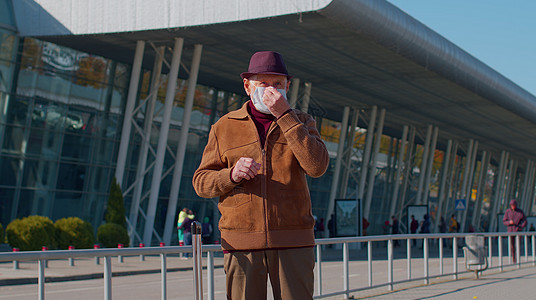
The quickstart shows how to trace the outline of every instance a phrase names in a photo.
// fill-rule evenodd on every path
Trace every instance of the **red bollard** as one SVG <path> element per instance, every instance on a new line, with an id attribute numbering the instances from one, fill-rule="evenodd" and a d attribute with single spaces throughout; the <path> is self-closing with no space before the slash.
<path id="1" fill-rule="evenodd" d="M 123 257 L 120 255 L 118 255 L 118 261 L 119 263 L 123 263 Z M 117 248 L 123 248 L 123 244 L 119 243 L 118 242 Z"/>
<path id="2" fill-rule="evenodd" d="M 140 261 L 144 261 L 144 255 L 142 254 L 140 254 Z M 145 247 L 145 244 L 144 243 L 140 243 L 139 246 L 141 248 Z"/>
<path id="3" fill-rule="evenodd" d="M 95 261 L 96 265 L 99 265 L 100 263 L 100 257 L 96 256 L 95 257 Z M 94 244 L 94 248 L 95 250 L 100 249 L 100 246 L 98 244 Z"/>
<path id="4" fill-rule="evenodd" d="M 19 269 L 19 262 L 16 260 L 14 260 L 13 263 L 13 269 Z M 18 248 L 13 248 L 12 251 L 14 252 L 18 252 L 21 250 Z"/>
<path id="5" fill-rule="evenodd" d="M 71 256 L 69 259 L 69 266 L 74 266 L 74 260 Z M 68 250 L 74 250 L 75 248 L 75 247 L 70 245 L 69 247 L 68 245 Z"/>

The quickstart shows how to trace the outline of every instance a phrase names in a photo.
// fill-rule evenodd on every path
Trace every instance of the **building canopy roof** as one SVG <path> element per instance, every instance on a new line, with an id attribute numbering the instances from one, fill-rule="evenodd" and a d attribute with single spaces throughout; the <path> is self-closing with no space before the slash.
<path id="1" fill-rule="evenodd" d="M 89 25 L 90 12 L 83 16 L 76 23 L 63 21 L 68 18 L 63 15 L 57 17 L 53 8 L 40 13 L 53 17 L 37 30 L 35 25 L 19 24 L 24 34 L 128 63 L 132 62 L 136 40 L 144 40 L 172 47 L 174 37 L 185 38 L 185 47 L 182 58 L 188 64 L 191 59 L 193 44 L 203 44 L 203 50 L 198 83 L 237 93 L 244 93 L 239 74 L 247 70 L 249 58 L 255 51 L 272 50 L 282 53 L 290 73 L 304 82 L 312 82 L 311 113 L 336 120 L 341 120 L 344 106 L 367 109 L 374 105 L 386 109 L 384 130 L 395 136 L 399 136 L 403 125 L 413 125 L 421 128 L 431 124 L 439 127 L 439 143 L 444 145 L 447 139 L 465 140 L 474 139 L 480 142 L 479 148 L 498 154 L 502 149 L 511 152 L 513 158 L 536 159 L 536 97 L 532 95 L 455 45 L 385 0 L 370 0 L 294 1 L 268 1 L 257 8 L 254 1 L 192 1 L 205 3 L 205 7 L 182 7 L 181 16 L 198 13 L 202 16 L 188 19 L 175 28 L 168 8 L 163 22 L 171 26 L 164 27 L 156 21 L 142 28 L 135 24 L 121 29 L 95 29 L 93 25 L 79 26 L 85 19 Z M 151 69 L 155 50 L 147 46 L 143 65 Z M 49 7 L 53 0 L 40 0 L 41 7 Z M 223 9 L 221 15 L 212 7 L 207 8 L 207 3 Z M 239 3 L 245 5 L 239 13 L 233 11 Z M 26 7 L 15 7 L 17 16 Z M 183 6 L 189 1 L 175 1 Z M 174 1 L 162 1 L 172 5 Z M 277 4 L 268 7 L 266 3 Z M 183 67 L 180 73 L 185 76 Z M 133 1 L 137 3 L 150 1 Z"/>

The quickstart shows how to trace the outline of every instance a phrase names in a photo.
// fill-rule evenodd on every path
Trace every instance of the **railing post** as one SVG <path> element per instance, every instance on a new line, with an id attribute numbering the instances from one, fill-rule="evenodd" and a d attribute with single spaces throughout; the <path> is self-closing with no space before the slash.
<path id="1" fill-rule="evenodd" d="M 520 235 L 518 234 L 516 234 L 515 239 L 515 256 L 516 260 L 517 268 L 520 268 Z"/>
<path id="2" fill-rule="evenodd" d="M 46 259 L 40 259 L 38 262 L 38 299 L 40 300 L 44 300 L 45 298 L 45 277 Z"/>
<path id="3" fill-rule="evenodd" d="M 391 291 L 393 290 L 393 241 L 394 240 L 390 239 L 388 241 L 388 266 L 388 290 Z"/>
<path id="4" fill-rule="evenodd" d="M 44 262 L 44 268 L 48 268 L 48 260 L 45 259 Z M 48 251 L 48 247 L 46 246 L 42 246 L 42 251 Z"/>
<path id="5" fill-rule="evenodd" d="M 191 226 L 192 240 L 192 245 L 193 267 L 193 274 L 194 278 L 193 282 L 194 288 L 194 300 L 203 300 L 202 275 L 202 266 L 201 257 L 202 259 L 201 250 L 201 240 L 202 228 L 200 222 L 194 221 Z"/>
<path id="6" fill-rule="evenodd" d="M 524 250 L 525 258 L 525 262 L 528 262 L 529 261 L 528 254 L 528 236 L 526 235 L 524 235 Z"/>
<path id="7" fill-rule="evenodd" d="M 498 248 L 499 262 L 499 266 L 501 273 L 503 270 L 503 245 L 502 236 L 498 236 Z"/>
<path id="8" fill-rule="evenodd" d="M 70 267 L 74 266 L 74 259 L 73 257 L 69 257 L 68 262 L 69 262 L 69 266 L 72 266 Z M 68 250 L 74 250 L 74 246 L 68 246 Z"/>
<path id="9" fill-rule="evenodd" d="M 97 254 L 95 257 L 95 264 L 98 265 L 100 264 L 100 258 Z M 98 244 L 94 244 L 94 250 L 100 249 L 100 246 Z"/>
<path id="10" fill-rule="evenodd" d="M 424 280 L 424 284 L 429 284 L 429 253 L 428 242 L 428 238 L 424 238 L 423 241 L 423 246 L 424 266 L 424 275 L 425 279 Z"/>
<path id="11" fill-rule="evenodd" d="M 345 299 L 349 299 L 349 246 L 347 241 L 343 245 L 343 271 L 344 283 Z"/>
<path id="12" fill-rule="evenodd" d="M 444 256 L 443 251 L 443 237 L 440 237 L 439 240 L 439 259 L 440 275 L 442 275 L 444 274 L 443 259 Z"/>
<path id="13" fill-rule="evenodd" d="M 412 256 L 411 249 L 411 239 L 408 239 L 407 242 L 407 276 L 408 280 L 411 280 L 412 275 L 411 274 L 411 254 Z"/>
<path id="14" fill-rule="evenodd" d="M 143 254 L 140 254 L 140 262 L 143 261 L 145 261 L 145 258 Z M 145 244 L 143 243 L 139 243 L 139 247 L 142 248 L 146 247 L 145 246 Z"/>
<path id="15" fill-rule="evenodd" d="M 123 263 L 123 256 L 119 254 L 118 257 L 118 261 L 119 263 Z M 123 248 L 123 244 L 119 243 L 117 246 L 118 250 L 119 249 Z"/>
<path id="16" fill-rule="evenodd" d="M 161 253 L 160 255 L 161 261 L 161 298 L 162 300 L 166 300 L 167 298 L 167 257 L 165 253 Z"/>
<path id="17" fill-rule="evenodd" d="M 458 269 L 457 258 L 458 254 L 457 237 L 455 236 L 454 235 L 452 244 L 453 248 L 453 279 L 457 280 L 458 278 Z"/>
<path id="18" fill-rule="evenodd" d="M 510 235 L 506 238 L 508 238 L 508 250 L 509 264 L 513 264 L 513 258 L 514 260 L 513 254 L 511 250 L 512 250 L 512 236 Z"/>
<path id="19" fill-rule="evenodd" d="M 533 265 L 536 266 L 536 238 L 535 240 L 536 236 L 534 235 L 531 236 L 532 251 L 533 261 Z"/>
<path id="20" fill-rule="evenodd" d="M 15 260 L 13 260 L 13 269 L 15 270 L 19 269 L 19 261 Z M 18 252 L 19 250 L 19 248 L 13 248 L 12 252 L 13 251 L 14 252 Z"/>
<path id="21" fill-rule="evenodd" d="M 321 268 L 322 262 L 322 254 L 321 245 L 316 245 L 316 250 L 317 262 L 316 266 L 317 276 L 317 287 L 318 295 L 322 295 L 322 266 Z"/>
<path id="22" fill-rule="evenodd" d="M 207 254 L 207 281 L 208 299 L 210 300 L 214 300 L 215 293 L 214 288 L 214 254 L 212 251 L 208 251 Z"/>
<path id="23" fill-rule="evenodd" d="M 493 256 L 492 245 L 492 237 L 490 236 L 488 236 L 488 254 L 489 260 L 488 264 L 491 269 L 492 266 L 492 260 Z"/>
<path id="24" fill-rule="evenodd" d="M 111 284 L 112 276 L 112 272 L 111 257 L 109 256 L 105 256 L 104 259 L 104 300 L 112 300 L 112 282 Z"/>
<path id="25" fill-rule="evenodd" d="M 368 271 L 369 287 L 371 287 L 373 282 L 372 262 L 373 259 L 372 254 L 372 241 L 368 241 L 367 243 L 368 261 Z"/>

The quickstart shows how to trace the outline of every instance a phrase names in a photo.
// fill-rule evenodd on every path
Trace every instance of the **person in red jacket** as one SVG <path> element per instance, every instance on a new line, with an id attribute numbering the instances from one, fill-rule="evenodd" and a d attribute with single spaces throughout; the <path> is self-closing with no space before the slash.
<path id="1" fill-rule="evenodd" d="M 510 207 L 505 213 L 503 219 L 503 223 L 507 228 L 507 232 L 516 232 L 521 231 L 525 228 L 527 224 L 527 220 L 525 215 L 523 211 L 517 207 L 517 201 L 514 199 L 509 202 Z M 511 254 L 513 259 L 513 263 L 516 263 L 516 249 L 515 236 L 510 236 Z"/>
<path id="2" fill-rule="evenodd" d="M 207 198 L 219 197 L 218 207 L 222 216 L 219 222 L 221 245 L 224 251 L 224 270 L 226 274 L 227 299 L 267 299 L 267 281 L 269 277 L 275 299 L 312 299 L 314 287 L 314 221 L 306 176 L 317 177 L 323 175 L 329 164 L 329 155 L 317 129 L 314 117 L 290 107 L 285 97 L 290 85 L 290 77 L 280 54 L 271 50 L 254 53 L 250 60 L 248 71 L 241 74 L 245 91 L 250 98 L 242 107 L 223 116 L 212 126 L 200 165 L 194 174 L 192 183 L 198 195 Z"/>

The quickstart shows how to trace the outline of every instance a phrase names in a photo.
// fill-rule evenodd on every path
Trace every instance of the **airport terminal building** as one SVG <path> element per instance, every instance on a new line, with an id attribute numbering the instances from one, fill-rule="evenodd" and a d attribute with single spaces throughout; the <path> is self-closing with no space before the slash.
<path id="1" fill-rule="evenodd" d="M 516 198 L 528 216 L 534 212 L 536 143 L 536 98 L 385 0 L 323 0 L 271 1 L 269 5 L 244 0 L 170 1 L 116 0 L 106 1 L 0 0 L 0 221 L 5 227 L 12 219 L 41 214 L 54 220 L 77 215 L 97 228 L 103 222 L 110 185 L 115 177 L 123 190 L 132 242 L 176 244 L 176 215 L 182 207 L 192 208 L 200 220 L 207 216 L 216 224 L 219 217 L 216 199 L 198 198 L 191 184 L 193 173 L 199 164 L 211 125 L 228 112 L 240 108 L 247 100 L 239 74 L 247 69 L 249 57 L 257 50 L 275 50 L 282 54 L 293 77 L 289 95 L 290 105 L 312 115 L 331 155 L 330 168 L 321 178 L 308 178 L 314 216 L 326 223 L 334 213 L 340 235 L 355 235 L 363 216 L 370 221 L 369 235 L 382 233 L 381 225 L 394 214 L 404 222 L 412 211 L 429 213 L 437 225 L 439 218 L 457 214 L 466 230 L 471 223 L 478 230 L 494 231 L 498 229 L 497 216 L 505 211 L 509 198 Z"/>

